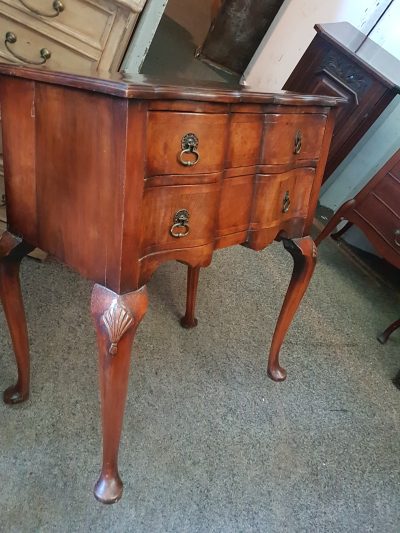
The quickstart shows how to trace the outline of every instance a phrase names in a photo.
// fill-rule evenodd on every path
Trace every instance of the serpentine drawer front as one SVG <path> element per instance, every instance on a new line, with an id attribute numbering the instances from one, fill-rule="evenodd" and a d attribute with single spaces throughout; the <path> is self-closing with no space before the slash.
<path id="1" fill-rule="evenodd" d="M 311 278 L 316 260 L 316 249 L 309 234 L 333 129 L 335 98 L 289 94 L 263 94 L 239 87 L 219 84 L 171 86 L 138 75 L 133 79 L 120 75 L 84 76 L 53 72 L 48 69 L 0 64 L 0 103 L 2 107 L 9 228 L 0 238 L 0 279 L 8 322 L 18 361 L 19 380 L 5 392 L 5 401 L 12 404 L 26 399 L 29 392 L 29 360 L 27 336 L 18 278 L 18 266 L 24 255 L 37 245 L 96 283 L 92 293 L 91 311 L 98 339 L 103 429 L 103 466 L 94 494 L 102 502 L 113 503 L 122 496 L 122 483 L 118 473 L 117 458 L 129 372 L 129 360 L 135 332 L 147 309 L 146 283 L 161 263 L 175 259 L 188 265 L 186 312 L 180 323 L 187 329 L 196 326 L 195 305 L 200 268 L 210 265 L 214 250 L 238 244 L 260 251 L 274 240 L 282 242 L 295 261 L 292 278 L 273 337 L 268 362 L 268 375 L 275 381 L 285 380 L 286 372 L 279 363 L 279 351 L 287 330 Z"/>
<path id="2" fill-rule="evenodd" d="M 298 218 L 305 220 L 308 212 L 310 197 L 315 175 L 315 168 L 299 168 L 280 174 L 257 175 L 257 180 L 255 196 L 254 219 L 251 229 L 257 229 L 274 227 L 280 228 L 291 219 Z"/>
<path id="3" fill-rule="evenodd" d="M 316 114 L 303 115 L 293 114 L 274 114 L 265 116 L 265 141 L 263 149 L 262 163 L 267 164 L 276 164 L 295 163 L 302 160 L 316 160 L 319 158 L 326 120 L 326 115 Z"/>
<path id="4" fill-rule="evenodd" d="M 222 114 L 182 113 L 150 112 L 148 120 L 147 151 L 147 176 L 162 174 L 186 174 L 209 173 L 223 170 L 224 166 L 226 128 L 228 123 L 228 114 Z"/>
<path id="5" fill-rule="evenodd" d="M 219 184 L 171 186 L 165 187 L 152 187 L 145 190 L 142 215 L 142 255 L 144 256 L 157 251 L 198 246 L 213 242 L 219 189 Z M 186 212 L 181 214 L 181 219 L 179 215 L 181 211 Z"/>

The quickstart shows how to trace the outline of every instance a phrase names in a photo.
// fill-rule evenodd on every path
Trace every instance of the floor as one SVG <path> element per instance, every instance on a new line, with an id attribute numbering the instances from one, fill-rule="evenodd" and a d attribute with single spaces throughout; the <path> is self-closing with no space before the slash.
<path id="1" fill-rule="evenodd" d="M 136 336 L 120 461 L 121 474 L 125 484 L 124 498 L 114 506 L 103 506 L 92 498 L 92 486 L 98 474 L 100 430 L 97 385 L 95 339 L 88 311 L 91 284 L 55 262 L 40 263 L 28 259 L 23 262 L 22 277 L 31 340 L 32 362 L 32 394 L 28 403 L 12 407 L 0 404 L 0 531 L 15 532 L 283 532 L 397 532 L 400 521 L 400 429 L 399 420 L 400 392 L 391 382 L 400 366 L 400 331 L 383 347 L 375 339 L 375 335 L 399 315 L 400 295 L 372 280 L 350 263 L 329 238 L 321 246 L 316 274 L 282 348 L 282 362 L 289 372 L 287 381 L 278 385 L 266 377 L 266 353 L 291 270 L 291 258 L 277 243 L 259 254 L 240 247 L 216 252 L 212 265 L 202 273 L 198 309 L 199 326 L 194 330 L 182 330 L 177 319 L 184 307 L 185 268 L 176 262 L 164 265 L 149 283 L 151 307 Z M 0 389 L 6 388 L 16 377 L 4 319 L 0 314 Z"/>
<path id="2" fill-rule="evenodd" d="M 170 76 L 172 72 L 175 77 L 190 80 L 230 82 L 235 83 L 239 81 L 239 76 L 211 66 L 195 57 L 196 50 L 204 41 L 211 23 L 212 0 L 203 0 L 199 2 L 195 0 L 169 0 L 165 14 L 162 18 L 143 65 L 141 72 L 159 77 L 163 75 Z"/>

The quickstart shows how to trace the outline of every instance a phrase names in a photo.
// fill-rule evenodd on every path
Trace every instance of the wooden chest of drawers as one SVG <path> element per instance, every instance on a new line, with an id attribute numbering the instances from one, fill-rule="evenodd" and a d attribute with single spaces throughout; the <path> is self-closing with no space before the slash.
<path id="1" fill-rule="evenodd" d="M 176 259 L 188 265 L 187 311 L 180 324 L 188 328 L 195 326 L 195 301 L 200 268 L 210 265 L 214 249 L 240 244 L 258 250 L 279 239 L 295 260 L 292 277 L 273 338 L 268 363 L 268 374 L 277 382 L 285 379 L 286 373 L 279 363 L 279 351 L 289 325 L 313 274 L 317 251 L 309 234 L 333 129 L 332 107 L 339 103 L 337 98 L 288 94 L 263 94 L 225 85 L 187 86 L 161 85 L 143 77 L 132 79 L 120 76 L 81 76 L 0 64 L 0 100 L 3 112 L 4 147 L 9 228 L 0 238 L 0 294 L 13 338 L 19 373 L 18 383 L 5 392 L 5 402 L 14 403 L 25 400 L 29 391 L 29 361 L 27 337 L 17 271 L 22 257 L 34 246 L 39 246 L 96 283 L 92 293 L 91 310 L 98 337 L 103 426 L 103 469 L 94 493 L 101 502 L 112 503 L 121 497 L 122 485 L 116 465 L 128 379 L 130 354 L 135 332 L 147 309 L 146 283 L 160 263 Z M 16 147 L 23 143 L 23 157 Z"/>
<path id="2" fill-rule="evenodd" d="M 348 154 L 400 90 L 400 61 L 387 52 L 348 23 L 319 24 L 315 26 L 317 34 L 285 84 L 284 89 L 293 91 L 340 96 L 347 99 L 347 103 L 340 108 L 336 117 L 334 134 L 324 177 L 325 181 Z"/>
<path id="3" fill-rule="evenodd" d="M 343 204 L 333 216 L 316 240 L 317 245 L 332 232 L 341 221 L 347 220 L 346 224 L 338 231 L 331 236 L 336 240 L 341 236 L 354 224 L 362 230 L 382 257 L 400 270 L 400 148 L 383 167 L 357 195 Z M 397 320 L 378 336 L 378 340 L 383 344 L 387 341 L 389 337 L 396 329 L 400 328 L 400 320 Z"/>
<path id="4" fill-rule="evenodd" d="M 2 61 L 30 64 L 46 64 L 50 69 L 89 70 L 106 70 L 117 71 L 121 62 L 136 22 L 146 0 L 0 0 L 0 57 Z"/>
<path id="5" fill-rule="evenodd" d="M 348 220 L 347 224 L 332 237 L 338 238 L 354 224 L 362 230 L 382 257 L 398 268 L 400 268 L 400 148 L 383 167 L 356 196 L 345 203 L 338 210 L 318 237 L 316 243 L 321 242 L 336 226 L 342 220 Z"/>

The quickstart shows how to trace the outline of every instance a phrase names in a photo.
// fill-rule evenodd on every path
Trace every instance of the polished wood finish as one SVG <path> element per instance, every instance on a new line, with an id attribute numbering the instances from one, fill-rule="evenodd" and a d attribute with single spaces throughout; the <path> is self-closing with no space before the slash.
<path id="1" fill-rule="evenodd" d="M 193 114 L 192 112 L 185 113 L 160 111 L 160 112 L 149 112 L 147 131 L 147 176 L 167 174 L 184 174 L 211 173 L 223 170 L 226 149 L 223 141 L 227 135 L 228 114 L 200 113 Z M 194 131 L 201 142 L 201 155 L 197 164 L 191 167 L 183 166 L 177 156 L 176 147 L 180 148 L 183 135 Z"/>
<path id="2" fill-rule="evenodd" d="M 145 287 L 123 295 L 119 295 L 102 286 L 96 284 L 92 290 L 91 311 L 97 334 L 99 361 L 100 391 L 102 411 L 103 437 L 103 463 L 100 477 L 95 486 L 94 493 L 97 499 L 103 503 L 113 503 L 119 500 L 122 494 L 123 485 L 118 472 L 118 452 L 128 385 L 131 350 L 136 330 L 146 312 L 148 304 L 147 291 Z"/>
<path id="3" fill-rule="evenodd" d="M 288 329 L 308 286 L 316 265 L 317 250 L 312 238 L 308 236 L 303 238 L 291 240 L 283 239 L 283 243 L 285 248 L 292 256 L 294 264 L 291 280 L 277 323 L 273 337 L 269 355 L 267 371 L 269 376 L 276 381 L 282 381 L 286 379 L 287 374 L 285 369 L 280 366 L 279 357 L 280 349 Z"/>
<path id="4" fill-rule="evenodd" d="M 325 181 L 343 160 L 392 100 L 400 91 L 400 61 L 346 22 L 341 23 L 319 24 L 315 26 L 317 34 L 285 84 L 284 89 L 312 94 L 323 94 L 347 98 L 347 103 L 338 109 L 334 135 L 324 176 Z"/>
<path id="5" fill-rule="evenodd" d="M 3 398 L 6 404 L 15 404 L 25 401 L 29 396 L 30 370 L 28 335 L 19 277 L 19 270 L 21 261 L 25 255 L 31 251 L 32 247 L 24 243 L 21 239 L 16 237 L 7 231 L 0 236 L 0 298 L 6 318 L 9 329 L 16 360 L 18 373 L 18 378 L 16 384 L 8 388 L 4 393 Z"/>
<path id="6" fill-rule="evenodd" d="M 284 378 L 278 359 L 279 349 L 311 276 L 315 260 L 312 241 L 309 234 L 333 129 L 334 115 L 331 108 L 341 102 L 335 98 L 303 95 L 259 93 L 236 86 L 217 84 L 178 86 L 140 76 L 131 78 L 121 75 L 74 75 L 46 70 L 0 65 L 0 100 L 4 115 L 4 147 L 10 232 L 21 237 L 32 246 L 39 246 L 96 283 L 92 299 L 92 312 L 98 337 L 103 428 L 103 469 L 95 490 L 96 498 L 110 504 L 121 496 L 122 484 L 118 472 L 117 460 L 128 376 L 130 351 L 136 329 L 145 312 L 147 304 L 145 285 L 159 265 L 170 260 L 179 260 L 189 267 L 186 313 L 181 325 L 195 327 L 195 303 L 200 268 L 210 264 L 215 249 L 240 244 L 259 251 L 275 240 L 282 241 L 295 259 L 295 268 L 272 344 L 268 374 L 277 381 Z M 23 154 L 14 147 L 25 146 Z"/>
<path id="7" fill-rule="evenodd" d="M 51 55 L 45 60 L 46 67 L 53 69 L 69 69 L 73 70 L 85 68 L 94 72 L 98 69 L 103 70 L 118 71 L 136 23 L 146 0 L 102 0 L 98 2 L 90 0 L 0 0 L 0 61 L 27 65 L 31 62 L 42 61 L 40 50 L 47 49 Z M 0 132 L 0 196 L 4 185 L 2 140 Z M 16 42 L 12 44 L 6 42 L 6 37 L 9 32 L 15 34 Z M 29 255 L 43 260 L 45 254 L 38 249 Z M 5 208 L 0 205 L 0 221 L 6 223 Z"/>
<path id="8" fill-rule="evenodd" d="M 180 323 L 184 328 L 189 329 L 197 326 L 198 322 L 197 318 L 195 318 L 195 310 L 197 294 L 198 285 L 199 279 L 200 267 L 192 267 L 188 266 L 187 285 L 187 290 L 186 313 L 181 319 Z"/>

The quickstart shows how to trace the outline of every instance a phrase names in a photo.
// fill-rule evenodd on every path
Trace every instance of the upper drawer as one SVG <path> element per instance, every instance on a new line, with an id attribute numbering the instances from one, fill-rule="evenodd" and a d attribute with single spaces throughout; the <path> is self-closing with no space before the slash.
<path id="1" fill-rule="evenodd" d="M 323 114 L 267 114 L 265 117 L 265 124 L 263 144 L 263 149 L 261 159 L 262 164 L 286 164 L 302 160 L 314 160 L 319 158 L 325 127 L 327 116 Z"/>
<path id="2" fill-rule="evenodd" d="M 66 67 L 79 70 L 83 67 L 95 68 L 100 55 L 96 58 L 90 58 L 48 36 L 44 33 L 40 33 L 20 23 L 5 17 L 0 17 L 0 58 L 11 62 L 27 64 L 45 64 L 50 68 L 56 70 L 61 70 Z"/>
<path id="3" fill-rule="evenodd" d="M 94 2 L 86 0 L 58 0 L 58 5 L 52 0 L 0 0 L 1 14 L 28 25 L 33 29 L 44 30 L 51 34 L 57 31 L 65 34 L 62 38 L 63 42 L 76 39 L 101 51 L 105 46 L 117 12 L 117 7 L 113 1 Z"/>
<path id="4" fill-rule="evenodd" d="M 147 176 L 166 174 L 192 174 L 216 172 L 223 170 L 226 142 L 228 118 L 228 114 L 213 114 L 166 112 L 149 112 L 147 140 Z"/>
<path id="5" fill-rule="evenodd" d="M 263 121 L 263 115 L 260 114 L 232 113 L 229 129 L 229 143 L 226 162 L 227 168 L 242 167 L 257 165 L 259 161 L 260 145 L 262 135 Z"/>

